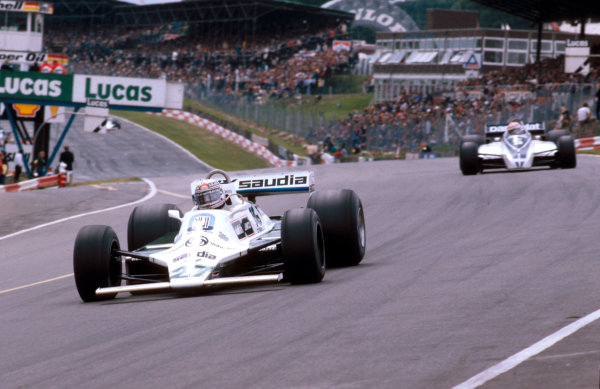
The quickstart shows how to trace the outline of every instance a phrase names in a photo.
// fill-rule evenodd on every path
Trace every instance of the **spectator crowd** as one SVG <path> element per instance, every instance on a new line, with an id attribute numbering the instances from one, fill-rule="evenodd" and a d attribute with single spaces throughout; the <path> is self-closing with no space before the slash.
<path id="1" fill-rule="evenodd" d="M 324 151 L 332 152 L 355 153 L 365 149 L 372 151 L 392 152 L 399 148 L 406 151 L 416 151 L 442 143 L 458 144 L 461 136 L 467 134 L 484 134 L 486 124 L 506 123 L 511 119 L 545 122 L 546 128 L 558 127 L 572 129 L 576 124 L 570 118 L 566 104 L 573 95 L 591 96 L 595 92 L 599 97 L 600 69 L 594 68 L 585 76 L 578 74 L 565 74 L 563 70 L 564 57 L 550 58 L 523 67 L 485 73 L 481 77 L 460 82 L 445 93 L 432 94 L 404 91 L 390 100 L 382 101 L 352 112 L 345 118 L 333 121 L 315 131 L 314 139 L 323 143 Z M 586 102 L 584 108 L 578 112 L 588 112 L 587 120 L 600 119 L 597 105 L 595 115 L 591 115 Z M 566 115 L 569 119 L 558 123 L 558 119 Z M 566 99 L 560 100 L 555 97 L 561 93 Z M 571 112 L 578 111 L 579 106 L 573 106 Z"/>
<path id="2" fill-rule="evenodd" d="M 150 28 L 115 30 L 113 26 L 83 32 L 76 28 L 60 28 L 45 34 L 45 45 L 49 50 L 70 56 L 68 72 L 128 77 L 162 78 L 185 83 L 189 97 L 198 97 L 203 94 L 241 92 L 253 97 L 261 95 L 279 97 L 297 92 L 304 92 L 311 87 L 315 90 L 324 86 L 326 81 L 332 74 L 348 72 L 357 57 L 352 57 L 348 51 L 333 51 L 332 41 L 346 37 L 346 27 L 343 23 L 337 26 L 320 26 L 310 30 L 305 26 L 297 29 L 281 27 L 275 31 L 265 32 L 254 37 L 252 44 L 244 40 L 222 38 L 216 46 L 214 39 L 203 39 L 200 35 L 191 33 L 187 27 L 176 24 Z"/>
<path id="3" fill-rule="evenodd" d="M 356 53 L 333 50 L 333 40 L 346 38 L 346 25 L 287 28 L 280 28 L 254 36 L 251 43 L 238 39 L 204 39 L 184 26 L 175 24 L 149 28 L 115 30 L 112 25 L 83 32 L 79 29 L 60 28 L 45 34 L 45 46 L 51 51 L 69 55 L 69 72 L 118 76 L 160 78 L 186 83 L 187 97 L 198 98 L 214 94 L 234 95 L 250 102 L 267 98 L 280 98 L 300 93 L 321 94 L 331 75 L 350 72 L 357 59 Z M 379 102 L 352 112 L 345 118 L 333 120 L 313 130 L 310 141 L 322 143 L 326 151 L 352 153 L 367 149 L 371 151 L 418 150 L 422 147 L 443 142 L 456 143 L 463 134 L 483 133 L 486 124 L 507 122 L 511 117 L 526 121 L 545 121 L 548 128 L 556 126 L 565 104 L 555 100 L 556 93 L 574 94 L 591 87 L 590 95 L 596 91 L 600 76 L 596 67 L 587 75 L 562 73 L 564 58 L 560 57 L 521 67 L 484 73 L 481 77 L 460 82 L 445 92 L 432 94 L 405 90 L 390 100 Z M 518 98 L 509 97 L 515 91 L 520 93 Z M 579 106 L 566 109 L 576 113 Z"/>

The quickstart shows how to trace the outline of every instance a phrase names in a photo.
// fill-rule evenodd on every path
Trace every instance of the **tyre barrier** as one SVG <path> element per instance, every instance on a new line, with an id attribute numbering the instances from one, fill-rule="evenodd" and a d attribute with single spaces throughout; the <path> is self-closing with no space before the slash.
<path id="1" fill-rule="evenodd" d="M 66 183 L 66 173 L 62 173 L 58 174 L 35 178 L 33 179 L 17 183 L 5 185 L 0 185 L 0 192 L 17 192 L 29 190 L 33 190 L 45 188 L 55 186 L 63 187 Z"/>

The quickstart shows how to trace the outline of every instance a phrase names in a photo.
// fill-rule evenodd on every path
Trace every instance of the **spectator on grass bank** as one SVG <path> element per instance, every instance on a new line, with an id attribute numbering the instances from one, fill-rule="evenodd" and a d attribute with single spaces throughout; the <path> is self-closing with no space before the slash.
<path id="1" fill-rule="evenodd" d="M 577 114 L 577 118 L 579 125 L 581 125 L 590 121 L 591 117 L 591 112 L 587 103 L 585 101 L 582 106 L 578 109 Z"/>
<path id="2" fill-rule="evenodd" d="M 600 120 L 600 83 L 598 83 L 597 86 L 597 90 L 594 98 L 595 102 L 595 111 L 596 119 L 599 120 Z"/>
<path id="3" fill-rule="evenodd" d="M 6 158 L 4 151 L 0 151 L 0 185 L 5 185 L 6 183 L 6 175 L 8 168 Z"/>
<path id="4" fill-rule="evenodd" d="M 321 151 L 319 145 L 315 144 L 312 144 L 307 146 L 307 156 L 311 159 L 311 163 L 314 164 L 320 164 L 321 155 Z"/>
<path id="5" fill-rule="evenodd" d="M 13 182 L 15 183 L 19 182 L 20 178 L 24 165 L 24 161 L 23 152 L 22 148 L 19 148 L 18 152 L 16 153 L 14 161 L 15 163 L 15 172 L 13 178 Z"/>
<path id="6" fill-rule="evenodd" d="M 46 165 L 46 156 L 45 151 L 40 151 L 38 154 L 38 158 L 37 158 L 33 161 L 32 168 L 33 173 L 34 177 L 40 177 L 44 176 Z"/>
<path id="7" fill-rule="evenodd" d="M 569 112 L 565 106 L 561 107 L 561 113 L 557 121 L 557 129 L 564 129 L 571 130 L 572 120 L 571 116 L 570 116 Z"/>
<path id="8" fill-rule="evenodd" d="M 60 155 L 59 162 L 61 162 L 65 164 L 66 176 L 66 182 L 67 184 L 71 184 L 72 180 L 72 172 L 73 168 L 74 156 L 72 152 L 70 151 L 70 147 L 67 145 L 64 146 L 64 150 Z"/>

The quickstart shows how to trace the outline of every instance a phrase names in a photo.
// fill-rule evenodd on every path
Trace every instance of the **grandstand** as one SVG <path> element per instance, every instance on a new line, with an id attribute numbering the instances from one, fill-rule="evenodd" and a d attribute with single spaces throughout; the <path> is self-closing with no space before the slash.
<path id="1" fill-rule="evenodd" d="M 87 29 L 101 25 L 110 25 L 125 28 L 138 28 L 159 26 L 176 23 L 189 25 L 195 33 L 212 38 L 234 37 L 252 42 L 255 36 L 270 32 L 276 26 L 292 30 L 301 29 L 307 30 L 315 26 L 329 25 L 332 21 L 350 23 L 355 16 L 347 12 L 320 8 L 287 1 L 267 0 L 257 1 L 235 0 L 190 0 L 177 3 L 170 3 L 154 5 L 133 5 L 114 0 L 60 0 L 55 2 L 54 16 L 47 21 L 49 26 L 58 28 L 62 26 L 74 24 Z"/>
<path id="2" fill-rule="evenodd" d="M 427 67 L 417 61 L 395 72 L 399 73 L 410 67 L 418 68 L 412 81 L 420 87 L 411 88 L 399 83 L 396 75 L 386 70 L 400 66 L 392 61 L 375 69 L 384 75 L 375 79 L 377 103 L 357 110 L 341 120 L 327 120 L 323 117 L 306 120 L 301 112 L 284 110 L 273 114 L 264 103 L 270 99 L 284 99 L 296 96 L 328 93 L 329 76 L 350 73 L 356 62 L 357 52 L 331 50 L 334 39 L 348 39 L 347 31 L 355 15 L 343 11 L 314 7 L 285 1 L 223 1 L 201 0 L 162 5 L 134 6 L 114 1 L 55 1 L 55 13 L 48 21 L 46 48 L 70 55 L 69 71 L 81 73 L 162 78 L 185 82 L 187 96 L 252 119 L 275 118 L 267 125 L 301 135 L 313 142 L 328 141 L 336 152 L 343 150 L 347 153 L 366 151 L 379 152 L 418 151 L 422 144 L 453 145 L 465 134 L 481 132 L 486 123 L 506 121 L 509 117 L 544 121 L 552 128 L 562 105 L 572 112 L 595 92 L 600 78 L 596 68 L 587 75 L 564 75 L 560 60 L 566 35 L 547 31 L 538 46 L 535 32 L 490 32 L 475 28 L 471 34 L 454 31 L 444 36 L 443 51 L 466 51 L 477 48 L 488 48 L 491 53 L 483 56 L 483 64 L 487 69 L 474 78 L 466 79 L 463 64 L 441 64 L 458 67 L 462 76 L 450 82 L 451 72 L 440 72 L 445 80 L 436 87 L 424 87 L 422 72 Z M 405 49 L 405 58 L 426 58 L 422 54 L 443 39 L 431 31 L 380 33 L 379 51 L 399 52 Z M 490 62 L 499 59 L 498 40 L 502 40 L 502 64 L 496 68 Z M 544 48 L 547 40 L 551 40 L 549 52 Z M 540 54 L 543 61 L 533 63 Z M 457 56 L 443 54 L 450 60 Z M 518 63 L 506 63 L 516 59 Z"/>

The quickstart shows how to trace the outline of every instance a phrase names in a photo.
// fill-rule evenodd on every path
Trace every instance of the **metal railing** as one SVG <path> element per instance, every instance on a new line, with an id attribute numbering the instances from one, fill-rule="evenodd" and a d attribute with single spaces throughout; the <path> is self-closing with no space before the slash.
<path id="1" fill-rule="evenodd" d="M 418 151 L 423 143 L 448 147 L 456 146 L 463 135 L 483 133 L 486 124 L 507 123 L 511 118 L 528 122 L 545 122 L 547 128 L 553 128 L 562 107 L 567 107 L 575 123 L 577 109 L 585 102 L 592 103 L 597 89 L 596 84 L 550 84 L 529 88 L 521 86 L 498 86 L 492 93 L 501 94 L 502 98 L 490 99 L 490 91 L 482 88 L 462 88 L 451 93 L 439 93 L 437 101 L 447 98 L 435 112 L 411 111 L 415 115 L 409 120 L 392 120 L 386 123 L 372 124 L 370 120 L 359 117 L 359 121 L 347 121 L 326 119 L 323 114 L 302 108 L 302 101 L 314 101 L 314 96 L 298 94 L 279 104 L 261 97 L 206 93 L 198 95 L 203 103 L 237 117 L 257 123 L 262 126 L 288 132 L 304 138 L 311 142 L 323 142 L 328 138 L 338 150 L 343 147 L 349 153 L 360 150 L 375 152 L 393 152 L 399 148 L 406 151 Z"/>

